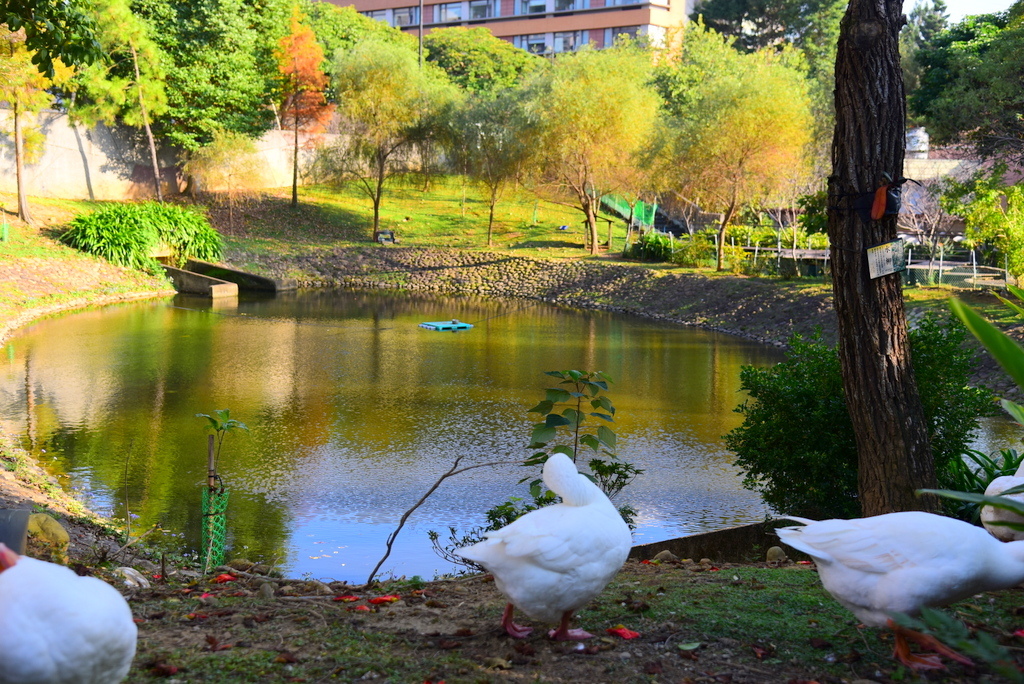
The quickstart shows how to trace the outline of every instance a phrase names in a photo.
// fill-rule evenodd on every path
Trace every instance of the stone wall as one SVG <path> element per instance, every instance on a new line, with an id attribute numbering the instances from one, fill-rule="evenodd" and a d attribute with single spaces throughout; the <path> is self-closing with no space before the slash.
<path id="1" fill-rule="evenodd" d="M 25 166 L 27 193 L 33 196 L 71 199 L 116 200 L 149 198 L 155 195 L 149 149 L 143 132 L 139 129 L 101 125 L 91 128 L 72 125 L 65 112 L 45 111 L 39 115 L 39 125 L 46 137 L 42 155 L 32 163 Z M 273 129 L 256 141 L 257 154 L 263 159 L 262 189 L 291 186 L 293 132 Z M 161 149 L 158 155 L 164 194 L 171 195 L 182 192 L 185 186 L 178 167 L 179 155 L 176 149 Z M 0 135 L 0 192 L 16 193 L 17 187 L 13 138 L 9 135 Z M 300 133 L 300 168 L 307 163 L 316 145 L 336 136 Z M 12 130 L 11 111 L 0 107 L 0 129 Z"/>

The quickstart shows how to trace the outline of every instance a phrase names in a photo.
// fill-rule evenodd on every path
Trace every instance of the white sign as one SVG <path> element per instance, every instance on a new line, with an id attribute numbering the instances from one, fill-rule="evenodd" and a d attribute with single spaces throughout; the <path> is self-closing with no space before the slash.
<path id="1" fill-rule="evenodd" d="M 868 248 L 867 253 L 870 278 L 873 279 L 906 269 L 906 257 L 903 240 L 896 240 Z"/>

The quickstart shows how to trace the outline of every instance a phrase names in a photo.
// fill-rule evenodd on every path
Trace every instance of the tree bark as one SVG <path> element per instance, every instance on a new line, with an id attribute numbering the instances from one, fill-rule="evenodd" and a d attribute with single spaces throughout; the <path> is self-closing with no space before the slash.
<path id="1" fill-rule="evenodd" d="M 851 0 L 841 24 L 836 66 L 836 125 L 832 151 L 833 170 L 828 182 L 828 232 L 831 244 L 833 289 L 839 328 L 839 347 L 846 400 L 857 439 L 859 491 L 864 516 L 911 509 L 935 510 L 938 503 L 932 498 L 917 498 L 916 489 L 936 486 L 934 466 L 927 428 L 910 359 L 900 273 L 870 279 L 866 254 L 867 248 L 896 239 L 896 215 L 887 215 L 878 220 L 866 220 L 853 207 L 854 199 L 885 184 L 884 172 L 895 179 L 903 174 L 905 102 L 897 40 L 903 22 L 902 0 Z"/>

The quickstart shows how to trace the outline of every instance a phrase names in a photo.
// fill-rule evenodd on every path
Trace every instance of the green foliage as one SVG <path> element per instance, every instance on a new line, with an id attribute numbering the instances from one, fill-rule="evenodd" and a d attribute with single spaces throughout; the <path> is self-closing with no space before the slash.
<path id="1" fill-rule="evenodd" d="M 983 495 L 992 481 L 998 477 L 1014 475 L 1024 461 L 1024 452 L 1018 452 L 1014 449 L 1004 449 L 990 455 L 974 450 L 966 450 L 963 458 L 950 460 L 945 486 L 955 491 Z M 949 515 L 978 525 L 980 518 L 980 504 L 976 501 L 950 499 L 945 508 Z"/>
<path id="2" fill-rule="evenodd" d="M 230 417 L 230 409 L 224 409 L 220 410 L 215 410 L 212 415 L 200 413 L 196 414 L 196 418 L 205 418 L 207 423 L 206 427 L 214 433 L 216 437 L 216 454 L 215 463 L 219 458 L 225 437 L 230 432 L 240 430 L 248 430 L 248 426 L 244 423 Z"/>
<path id="3" fill-rule="evenodd" d="M 677 244 L 671 259 L 672 263 L 686 267 L 693 268 L 714 266 L 716 255 L 715 244 L 704 236 L 696 235 L 687 240 L 680 240 Z"/>
<path id="4" fill-rule="evenodd" d="M 288 29 L 288 10 L 291 3 L 284 0 L 269 0 L 263 3 L 249 3 L 242 0 L 200 0 L 193 2 L 178 0 L 135 0 L 132 7 L 153 29 L 152 36 L 167 57 L 167 110 L 154 121 L 154 128 L 164 141 L 187 150 L 194 150 L 211 141 L 215 130 L 224 129 L 257 138 L 274 123 L 274 111 L 269 105 L 276 87 L 277 71 L 273 53 L 276 42 Z"/>
<path id="5" fill-rule="evenodd" d="M 995 251 L 988 258 L 999 266 L 1005 264 L 1010 273 L 1017 277 L 1024 275 L 1024 185 L 1007 185 L 1005 181 L 1006 166 L 997 164 L 990 172 L 979 171 L 963 182 L 952 178 L 944 183 L 944 189 L 940 199 L 940 205 L 947 213 L 963 217 L 965 224 L 965 236 L 976 243 L 991 247 Z"/>
<path id="6" fill-rule="evenodd" d="M 56 62 L 60 61 L 67 65 L 82 65 L 94 62 L 102 56 L 103 51 L 96 37 L 96 25 L 87 8 L 87 3 L 76 0 L 61 2 L 41 2 L 37 0 L 6 0 L 0 7 L 0 24 L 6 25 L 12 32 L 24 28 L 26 48 L 33 54 L 31 60 L 42 74 L 49 78 L 54 78 Z"/>
<path id="7" fill-rule="evenodd" d="M 751 397 L 735 410 L 744 416 L 744 423 L 724 437 L 728 447 L 737 454 L 736 464 L 744 471 L 744 486 L 760 492 L 767 503 L 780 512 L 816 518 L 855 517 L 860 515 L 857 493 L 857 456 L 853 428 L 846 408 L 838 354 L 817 335 L 807 340 L 794 336 L 785 361 L 771 368 L 743 367 L 740 382 Z M 963 345 L 966 335 L 962 326 L 929 315 L 909 335 L 914 370 L 927 422 L 939 481 L 944 487 L 956 478 L 960 468 L 953 464 L 965 452 L 980 415 L 991 415 L 993 408 L 990 391 L 966 386 L 972 363 L 971 354 Z"/>
<path id="8" fill-rule="evenodd" d="M 629 246 L 623 256 L 628 258 L 651 262 L 665 262 L 673 260 L 673 241 L 670 235 L 654 231 L 650 231 L 641 234 L 637 240 Z"/>
<path id="9" fill-rule="evenodd" d="M 170 204 L 149 202 L 138 204 L 119 204 L 76 217 L 60 237 L 62 243 L 106 259 L 120 266 L 152 272 L 160 272 L 159 264 L 148 255 L 162 243 L 171 248 L 173 264 L 180 266 L 189 259 L 216 260 L 220 258 L 222 247 L 222 238 L 209 224 L 205 216 L 193 209 Z"/>
<path id="10" fill-rule="evenodd" d="M 935 141 L 940 143 L 967 140 L 984 157 L 1013 157 L 1019 159 L 1024 155 L 1024 122 L 1020 117 L 1020 74 L 1024 68 L 1024 23 L 1009 13 L 968 16 L 958 24 L 937 35 L 931 43 L 916 51 L 915 58 L 923 70 L 920 86 L 910 99 L 910 110 L 926 124 Z"/>
<path id="11" fill-rule="evenodd" d="M 801 211 L 797 221 L 805 233 L 811 234 L 816 233 L 827 234 L 827 210 L 828 194 L 825 189 L 817 192 L 802 196 L 797 199 L 797 204 Z"/>
<path id="12" fill-rule="evenodd" d="M 480 95 L 494 96 L 499 91 L 511 88 L 543 63 L 541 57 L 516 47 L 509 41 L 496 37 L 486 28 L 449 27 L 433 30 L 424 37 L 424 48 L 427 61 L 435 64 L 446 72 L 453 83 L 464 89 Z"/>

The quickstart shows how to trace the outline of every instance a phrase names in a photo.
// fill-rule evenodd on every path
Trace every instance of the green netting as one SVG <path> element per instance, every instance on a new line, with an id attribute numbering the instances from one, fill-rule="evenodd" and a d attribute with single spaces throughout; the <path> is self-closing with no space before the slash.
<path id="1" fill-rule="evenodd" d="M 632 211 L 635 222 L 645 226 L 652 226 L 657 208 L 657 204 L 649 204 L 641 201 L 637 201 Z M 630 209 L 629 202 L 621 196 L 610 194 L 601 197 L 601 201 L 608 209 L 627 219 L 630 215 Z"/>
<path id="2" fill-rule="evenodd" d="M 229 492 L 225 488 L 217 489 L 204 488 L 202 499 L 203 522 L 201 540 L 202 547 L 201 552 L 204 574 L 208 573 L 211 568 L 223 564 L 226 538 L 226 512 L 229 496 Z"/>

